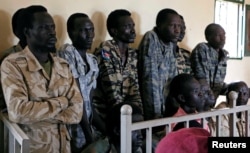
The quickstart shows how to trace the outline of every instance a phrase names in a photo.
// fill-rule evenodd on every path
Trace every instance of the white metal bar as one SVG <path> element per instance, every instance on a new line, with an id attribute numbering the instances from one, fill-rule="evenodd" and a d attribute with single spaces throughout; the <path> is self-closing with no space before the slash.
<path id="1" fill-rule="evenodd" d="M 151 153 L 152 147 L 152 128 L 147 128 L 146 131 L 146 153 Z"/>
<path id="2" fill-rule="evenodd" d="M 152 120 L 134 123 L 131 122 L 131 120 L 128 122 L 124 122 L 128 120 L 127 118 L 123 119 L 124 120 L 122 123 L 121 128 L 128 133 L 130 133 L 135 130 L 147 129 L 146 130 L 146 152 L 149 153 L 152 151 L 152 128 L 165 125 L 166 126 L 165 130 L 168 134 L 171 130 L 170 124 L 174 123 L 183 122 L 186 122 L 187 127 L 189 127 L 189 122 L 190 120 L 194 120 L 201 119 L 201 123 L 204 124 L 206 119 L 208 118 L 215 117 L 216 119 L 216 135 L 219 136 L 223 134 L 220 132 L 222 117 L 224 116 L 222 115 L 229 116 L 231 127 L 230 132 L 232 136 L 235 136 L 236 132 L 236 116 L 237 112 L 245 112 L 246 116 L 246 133 L 249 137 L 250 136 L 249 132 L 250 124 L 250 105 L 239 106 L 235 106 L 237 95 L 237 93 L 232 93 L 230 96 L 232 100 L 231 101 L 231 105 L 230 103 L 231 108 L 220 109 L 196 114 L 190 114 L 183 116 L 175 117 L 171 117 Z M 123 147 L 125 143 L 126 144 L 130 146 L 128 147 L 131 147 L 131 138 L 130 136 L 129 141 L 125 140 L 122 140 L 123 138 L 125 139 L 129 138 L 125 136 L 124 135 L 121 139 L 122 144 Z M 127 117 L 131 117 L 132 112 L 130 115 L 125 115 Z M 125 153 L 129 153 L 132 151 L 127 149 L 128 152 Z M 127 126 L 129 130 L 126 130 Z M 120 115 L 124 116 L 124 114 Z"/>
<path id="3" fill-rule="evenodd" d="M 16 123 L 13 123 L 8 120 L 8 118 L 7 114 L 2 114 L 4 113 L 0 112 L 0 119 L 4 124 L 4 131 L 3 129 L 4 135 L 4 142 L 3 146 L 4 153 L 20 153 L 20 152 L 24 153 L 28 153 L 29 151 L 29 139 L 28 137 Z"/>
<path id="4" fill-rule="evenodd" d="M 13 134 L 9 131 L 9 140 L 8 147 L 9 153 L 15 153 L 15 139 Z"/>
<path id="5" fill-rule="evenodd" d="M 131 128 L 132 124 L 132 120 L 131 113 L 132 115 L 132 110 L 131 106 L 127 105 L 123 105 L 125 106 L 122 106 L 121 111 L 121 126 L 120 124 L 121 128 L 120 127 L 121 131 L 121 153 L 131 153 L 132 149 L 131 144 L 132 146 L 131 137 L 132 132 Z"/>

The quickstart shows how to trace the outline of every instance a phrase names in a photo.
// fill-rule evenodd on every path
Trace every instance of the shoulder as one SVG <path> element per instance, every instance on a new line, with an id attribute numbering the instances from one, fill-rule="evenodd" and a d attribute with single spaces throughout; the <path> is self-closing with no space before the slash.
<path id="1" fill-rule="evenodd" d="M 59 48 L 57 52 L 59 55 L 62 54 L 74 54 L 74 53 L 76 50 L 74 46 L 70 44 L 65 44 L 63 45 Z"/>
<path id="2" fill-rule="evenodd" d="M 151 31 L 148 31 L 144 34 L 143 39 L 143 40 L 148 39 L 152 40 L 151 39 L 153 40 L 158 39 L 158 36 L 154 30 L 149 30 Z"/>
<path id="3" fill-rule="evenodd" d="M 63 65 L 67 65 L 68 68 L 68 61 L 63 58 L 56 56 L 56 54 L 55 53 L 51 53 L 51 57 L 53 58 L 54 62 L 59 63 Z"/>
<path id="4" fill-rule="evenodd" d="M 24 51 L 20 51 L 22 52 L 13 53 L 6 57 L 3 61 L 3 62 L 6 61 L 14 62 L 22 60 L 26 60 L 26 55 L 25 57 L 26 53 Z"/>
<path id="5" fill-rule="evenodd" d="M 203 42 L 199 43 L 198 43 L 194 49 L 195 50 L 199 49 L 200 50 L 209 49 L 209 47 L 207 43 Z"/>
<path id="6" fill-rule="evenodd" d="M 189 56 L 191 55 L 191 52 L 190 51 L 183 48 L 180 48 L 180 52 L 184 55 Z"/>
<path id="7" fill-rule="evenodd" d="M 191 55 L 193 56 L 194 55 L 198 55 L 196 54 L 201 55 L 205 55 L 206 53 L 209 49 L 209 47 L 207 43 L 202 42 L 202 43 L 197 44 L 195 48 L 192 50 Z"/>
<path id="8" fill-rule="evenodd" d="M 95 50 L 94 54 L 97 58 L 98 61 L 102 59 L 105 60 L 110 60 L 110 59 L 112 55 L 112 48 L 114 48 L 114 44 L 111 40 L 107 40 L 107 41 L 102 42 L 99 47 Z"/>

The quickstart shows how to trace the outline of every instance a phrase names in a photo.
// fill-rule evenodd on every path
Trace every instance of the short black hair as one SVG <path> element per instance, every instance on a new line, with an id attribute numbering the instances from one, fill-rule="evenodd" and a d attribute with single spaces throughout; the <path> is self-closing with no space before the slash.
<path id="1" fill-rule="evenodd" d="M 67 30 L 69 37 L 71 34 L 71 33 L 74 29 L 74 25 L 75 19 L 80 18 L 89 18 L 87 14 L 81 13 L 75 13 L 73 14 L 68 18 L 67 23 Z"/>
<path id="2" fill-rule="evenodd" d="M 18 22 L 21 22 L 23 18 L 22 17 L 23 13 L 22 13 L 24 10 L 24 8 L 21 8 L 19 9 L 13 14 L 12 19 L 12 30 L 15 35 L 20 39 L 20 34 L 23 30 L 20 23 Z"/>
<path id="3" fill-rule="evenodd" d="M 22 24 L 24 28 L 32 28 L 33 26 L 32 24 L 34 20 L 34 14 L 36 13 L 43 12 L 47 12 L 47 10 L 44 6 L 40 5 L 32 5 L 30 6 L 26 8 L 25 8 L 22 18 L 23 22 L 22 23 L 24 24 Z"/>
<path id="4" fill-rule="evenodd" d="M 157 15 L 156 20 L 156 26 L 158 26 L 165 22 L 166 19 L 166 15 L 167 16 L 170 14 L 177 14 L 178 16 L 178 13 L 174 10 L 169 8 L 165 8 L 165 9 L 160 10 Z"/>
<path id="5" fill-rule="evenodd" d="M 112 37 L 114 36 L 111 30 L 113 28 L 117 28 L 118 26 L 118 21 L 120 17 L 129 16 L 131 16 L 131 14 L 128 10 L 122 9 L 119 9 L 112 11 L 108 16 L 107 20 L 107 24 L 106 24 L 109 35 Z"/>
<path id="6" fill-rule="evenodd" d="M 214 23 L 212 23 L 208 25 L 207 26 L 205 29 L 205 33 L 204 31 L 205 37 L 206 39 L 210 36 L 214 34 L 214 30 L 218 27 L 221 27 L 222 29 L 221 25 Z"/>
<path id="7" fill-rule="evenodd" d="M 169 92 L 169 96 L 171 96 L 175 98 L 181 93 L 183 92 L 183 88 L 185 85 L 187 83 L 194 79 L 195 79 L 193 75 L 184 73 L 182 74 L 180 74 L 174 77 L 170 84 Z"/>
<path id="8" fill-rule="evenodd" d="M 182 89 L 185 87 L 186 83 L 190 82 L 192 79 L 196 79 L 191 74 L 187 74 L 183 73 L 184 74 L 180 74 L 174 77 L 172 81 L 170 82 L 169 93 L 166 99 L 165 106 L 165 117 L 169 117 L 174 115 L 178 110 L 178 109 L 180 106 L 179 102 L 177 100 L 178 95 L 183 93 L 184 90 Z"/>
<path id="9" fill-rule="evenodd" d="M 121 107 L 124 105 L 128 105 L 132 107 L 132 115 L 139 114 L 139 115 L 143 115 L 142 112 L 141 108 L 135 104 L 134 103 L 122 102 L 123 103 L 116 104 L 108 111 L 107 118 L 107 129 L 108 135 L 113 135 L 113 130 L 116 126 L 119 130 L 120 129 L 121 121 L 121 112 L 120 114 L 121 110 Z"/>

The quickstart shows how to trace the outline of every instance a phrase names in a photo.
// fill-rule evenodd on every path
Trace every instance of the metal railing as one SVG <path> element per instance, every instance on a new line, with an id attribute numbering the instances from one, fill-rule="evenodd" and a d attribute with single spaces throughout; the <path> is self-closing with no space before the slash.
<path id="1" fill-rule="evenodd" d="M 171 124 L 180 122 L 184 122 L 186 123 L 186 127 L 189 127 L 189 121 L 192 120 L 200 119 L 202 124 L 204 128 L 205 126 L 204 121 L 209 117 L 216 117 L 216 136 L 220 136 L 220 132 L 219 130 L 220 126 L 219 122 L 220 123 L 222 116 L 226 114 L 230 114 L 229 117 L 230 136 L 235 136 L 237 132 L 236 123 L 236 118 L 237 120 L 236 113 L 239 112 L 245 112 L 245 120 L 246 122 L 245 127 L 246 131 L 246 136 L 250 137 L 249 129 L 250 117 L 249 119 L 250 111 L 250 105 L 239 106 L 235 106 L 237 97 L 239 95 L 235 92 L 231 92 L 229 96 L 230 100 L 229 103 L 230 109 L 213 110 L 213 111 L 206 112 L 175 117 L 171 117 L 165 118 L 146 121 L 134 123 L 132 123 L 132 108 L 128 105 L 126 105 L 122 106 L 121 111 L 121 153 L 131 153 L 131 135 L 132 131 L 145 129 L 146 131 L 146 151 L 147 153 L 151 153 L 152 151 L 152 128 L 155 127 L 162 126 L 166 126 L 166 134 L 170 132 L 171 132 Z"/>
<path id="2" fill-rule="evenodd" d="M 0 112 L 0 153 L 29 153 L 29 139 L 28 137 L 17 124 L 10 121 L 8 119 L 7 113 L 4 113 Z"/>

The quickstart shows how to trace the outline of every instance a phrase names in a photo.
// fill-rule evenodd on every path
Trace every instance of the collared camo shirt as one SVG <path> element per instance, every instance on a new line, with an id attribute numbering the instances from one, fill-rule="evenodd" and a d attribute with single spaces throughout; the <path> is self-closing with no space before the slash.
<path id="1" fill-rule="evenodd" d="M 106 114 L 109 108 L 116 104 L 123 102 L 129 102 L 137 104 L 142 109 L 141 97 L 140 97 L 138 81 L 137 64 L 137 53 L 133 48 L 128 48 L 127 61 L 125 66 L 122 65 L 122 61 L 118 46 L 114 40 L 109 40 L 102 43 L 98 49 L 94 53 L 98 60 L 99 71 L 99 75 L 97 85 L 97 89 L 94 93 L 93 103 L 99 114 L 104 118 L 106 118 Z"/>
<path id="2" fill-rule="evenodd" d="M 140 44 L 139 49 L 139 63 L 138 67 L 139 73 L 140 89 L 143 103 L 144 113 L 145 120 L 163 117 L 165 109 L 164 104 L 169 91 L 169 85 L 171 81 L 178 73 L 176 64 L 177 62 L 175 56 L 173 43 L 164 44 L 159 38 L 155 31 L 153 30 L 146 33 L 143 38 Z"/>
<path id="3" fill-rule="evenodd" d="M 224 81 L 226 74 L 228 56 L 228 52 L 226 50 L 222 50 L 219 52 L 217 51 L 213 48 L 207 43 L 199 43 L 193 50 L 191 54 L 191 67 L 195 77 L 199 79 L 206 79 L 214 93 L 215 97 L 217 98 L 221 92 L 222 89 L 226 86 L 224 82 Z M 219 56 L 221 57 L 219 60 Z"/>
<path id="4" fill-rule="evenodd" d="M 5 58 L 1 66 L 1 79 L 4 96 L 7 106 L 9 118 L 13 122 L 18 123 L 23 130 L 28 136 L 30 140 L 30 152 L 33 153 L 53 153 L 70 153 L 70 146 L 68 133 L 65 124 L 75 124 L 80 122 L 82 115 L 83 101 L 75 80 L 72 75 L 66 61 L 51 54 L 52 66 L 51 76 L 48 75 L 35 57 L 27 47 L 23 51 L 12 54 Z"/>
<path id="5" fill-rule="evenodd" d="M 78 52 L 75 47 L 69 44 L 65 44 L 60 48 L 58 52 L 57 52 L 59 56 L 67 60 L 69 64 L 72 73 L 74 77 L 75 78 L 79 81 L 79 85 L 81 93 L 83 97 L 84 102 L 87 115 L 88 119 L 90 120 L 92 113 L 92 108 L 90 100 L 90 91 L 95 88 L 96 88 L 96 81 L 98 74 L 99 71 L 98 66 L 97 59 L 94 55 L 87 53 L 86 54 L 86 55 L 87 63 L 84 61 L 81 56 Z M 89 67 L 89 71 L 87 73 L 86 71 L 88 62 Z"/>

